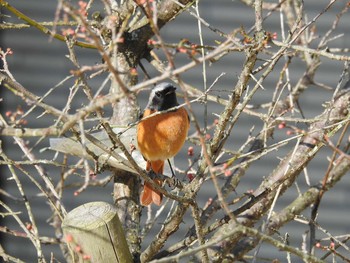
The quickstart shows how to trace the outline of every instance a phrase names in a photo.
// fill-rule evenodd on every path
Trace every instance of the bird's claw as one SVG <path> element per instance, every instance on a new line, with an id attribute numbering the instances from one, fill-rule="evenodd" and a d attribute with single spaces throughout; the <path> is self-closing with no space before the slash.
<path id="1" fill-rule="evenodd" d="M 183 185 L 180 180 L 179 180 L 175 177 L 170 177 L 172 178 L 167 177 L 165 180 L 165 181 L 168 185 L 169 187 L 182 189 L 183 187 Z"/>
<path id="2" fill-rule="evenodd" d="M 160 173 L 158 174 L 156 173 L 152 170 L 151 170 L 147 172 L 149 177 L 153 180 L 155 179 L 159 179 L 164 180 L 164 175 Z"/>

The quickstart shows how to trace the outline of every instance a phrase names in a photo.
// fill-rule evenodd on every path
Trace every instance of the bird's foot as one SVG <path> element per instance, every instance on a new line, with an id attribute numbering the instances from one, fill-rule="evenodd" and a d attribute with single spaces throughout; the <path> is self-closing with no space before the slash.
<path id="1" fill-rule="evenodd" d="M 175 177 L 173 176 L 174 177 L 169 178 L 171 177 L 166 177 L 165 181 L 168 185 L 169 187 L 182 189 L 183 187 L 183 186 L 182 182 Z"/>
<path id="2" fill-rule="evenodd" d="M 165 176 L 164 175 L 160 173 L 156 173 L 152 170 L 151 170 L 147 172 L 149 177 L 153 180 L 157 179 L 164 180 Z"/>

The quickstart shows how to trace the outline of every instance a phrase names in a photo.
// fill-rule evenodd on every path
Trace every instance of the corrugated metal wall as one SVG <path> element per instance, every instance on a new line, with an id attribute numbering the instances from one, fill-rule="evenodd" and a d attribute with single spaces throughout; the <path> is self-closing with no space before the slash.
<path id="1" fill-rule="evenodd" d="M 4 48 L 11 47 L 15 54 L 8 58 L 10 68 L 17 81 L 39 96 L 44 94 L 68 75 L 72 65 L 64 55 L 68 53 L 64 43 L 54 40 L 48 43 L 48 37 L 34 29 L 13 30 L 1 33 L 1 46 Z M 227 33 L 241 25 L 247 28 L 253 25 L 253 12 L 238 1 L 225 0 L 221 1 L 201 0 L 200 5 L 201 16 L 212 26 L 218 28 Z M 350 209 L 347 203 L 350 198 L 349 184 L 350 179 L 347 179 L 324 197 L 320 210 L 319 223 L 334 235 L 348 233 L 350 226 L 344 218 L 350 218 Z M 231 53 L 219 62 L 207 66 L 208 86 L 224 71 L 225 76 L 221 77 L 213 90 L 224 98 L 235 83 L 242 66 L 243 56 Z M 241 194 L 259 185 L 263 177 L 268 175 L 278 162 L 278 158 L 282 156 L 294 146 L 290 145 L 269 156 L 263 158 L 253 165 L 237 189 L 237 193 Z M 170 42 L 178 42 L 185 37 L 193 42 L 199 42 L 197 20 L 186 12 L 162 30 L 163 37 Z M 50 216 L 50 212 L 44 199 L 34 185 L 25 179 L 27 194 L 31 201 L 42 235 L 54 236 L 53 230 L 46 223 Z M 12 1 L 12 5 L 38 21 L 50 21 L 54 15 L 57 1 L 30 0 L 32 1 Z M 64 200 L 68 210 L 86 202 L 101 200 L 111 202 L 111 184 L 103 188 L 91 188 L 77 197 L 73 197 L 74 188 L 67 190 Z M 323 108 L 320 102 L 328 100 L 332 92 L 312 86 L 300 102 L 306 117 L 315 116 L 322 112 Z M 246 139 L 248 133 L 252 126 L 256 127 L 253 134 L 260 130 L 262 123 L 259 119 L 247 115 L 243 115 L 234 129 L 228 145 L 234 150 L 238 149 Z M 9 253 L 18 256 L 28 262 L 35 262 L 35 251 L 29 242 L 20 238 L 8 238 L 1 241 Z M 336 85 L 344 64 L 323 58 L 323 65 L 316 76 L 316 80 L 332 87 Z M 321 179 L 327 166 L 325 159 L 330 153 L 326 148 L 318 159 L 311 162 L 308 172 L 313 185 Z M 322 35 L 331 27 L 334 17 L 344 5 L 344 1 L 338 1 L 328 13 L 317 22 L 317 34 Z M 61 109 L 65 104 L 71 83 L 69 80 L 53 92 L 45 101 Z M 272 74 L 264 83 L 265 90 L 260 90 L 253 99 L 253 103 L 264 103 L 270 101 L 278 76 Z M 279 232 L 290 232 L 291 244 L 300 244 L 307 227 L 299 223 L 293 223 Z M 199 65 L 182 76 L 185 81 L 197 87 L 203 86 L 202 69 Z M 327 5 L 328 1 L 304 1 L 309 20 Z M 99 62 L 100 58 L 94 50 L 84 50 L 76 48 L 83 63 L 89 65 Z M 15 110 L 22 102 L 9 95 L 7 90 L 2 90 L 0 96 L 4 98 L 2 110 Z M 296 61 L 290 71 L 292 84 L 296 83 L 304 71 L 303 63 Z M 265 30 L 279 33 L 279 17 L 276 13 L 264 23 Z M 30 119 L 29 127 L 44 127 L 55 122 L 48 115 L 37 119 Z M 11 158 L 20 160 L 22 155 L 17 146 L 7 142 L 5 137 L 5 151 Z M 276 210 L 281 208 L 297 196 L 297 187 L 287 192 L 277 203 Z M 283 260 L 286 256 L 273 249 L 261 249 L 260 256 L 265 257 L 278 258 Z M 198 196 L 202 204 L 216 192 L 208 181 L 206 188 Z M 205 44 L 212 44 L 217 40 L 222 40 L 219 36 L 203 27 Z M 350 39 L 349 33 L 331 45 L 338 47 L 349 47 Z M 59 260 L 63 260 L 56 246 L 45 246 L 45 254 L 49 259 L 51 251 Z M 348 33 L 349 15 L 338 27 L 337 33 Z M 7 190 L 17 197 L 16 185 L 10 181 L 3 182 Z M 215 105 L 209 105 L 210 120 L 216 118 L 210 113 L 220 113 L 221 108 Z M 179 54 L 176 60 L 177 67 L 186 62 L 186 56 Z M 274 142 L 286 137 L 284 131 L 276 131 Z M 304 191 L 307 187 L 302 175 L 298 180 L 299 187 Z M 23 208 L 23 204 L 10 201 L 17 211 Z M 59 180 L 59 170 L 50 172 L 54 180 Z M 202 105 L 194 105 L 197 115 L 203 112 Z M 94 87 L 99 85 L 101 78 L 97 78 L 89 83 Z M 53 153 L 46 151 L 36 154 L 45 158 Z M 41 149 L 48 146 L 48 140 L 39 143 Z M 151 74 L 156 74 L 145 61 L 144 64 Z M 7 179 L 8 171 L 3 168 L 2 177 Z M 186 158 L 184 154 L 177 161 L 186 163 Z M 283 61 L 279 61 L 278 67 L 282 67 Z M 38 109 L 36 113 L 38 117 L 42 112 Z M 15 230 L 17 225 L 13 221 L 12 226 Z M 33 175 L 40 178 L 34 170 Z M 146 105 L 141 99 L 140 104 Z M 51 169 L 51 165 L 45 168 Z M 22 179 L 26 175 L 21 174 Z M 308 211 L 304 215 L 309 216 Z"/>

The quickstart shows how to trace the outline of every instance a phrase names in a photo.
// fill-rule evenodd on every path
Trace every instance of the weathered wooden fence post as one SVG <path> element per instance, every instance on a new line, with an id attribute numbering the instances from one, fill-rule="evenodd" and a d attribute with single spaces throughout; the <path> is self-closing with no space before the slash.
<path id="1" fill-rule="evenodd" d="M 75 254 L 72 259 L 73 262 L 108 262 L 129 263 L 133 262 L 125 237 L 124 231 L 121 223 L 118 217 L 117 210 L 113 205 L 105 202 L 92 202 L 80 206 L 69 212 L 67 216 L 62 223 L 62 227 L 67 244 Z"/>

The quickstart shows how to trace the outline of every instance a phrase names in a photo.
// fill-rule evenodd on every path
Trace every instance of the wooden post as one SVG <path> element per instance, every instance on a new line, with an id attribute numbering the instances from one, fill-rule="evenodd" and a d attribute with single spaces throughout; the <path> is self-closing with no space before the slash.
<path id="1" fill-rule="evenodd" d="M 117 214 L 117 209 L 111 204 L 104 202 L 92 202 L 80 206 L 68 213 L 62 223 L 62 227 L 65 239 L 68 245 L 74 253 L 76 255 L 72 257 L 72 262 L 108 262 L 129 263 L 133 262 L 125 237 L 125 235 L 120 221 Z"/>

